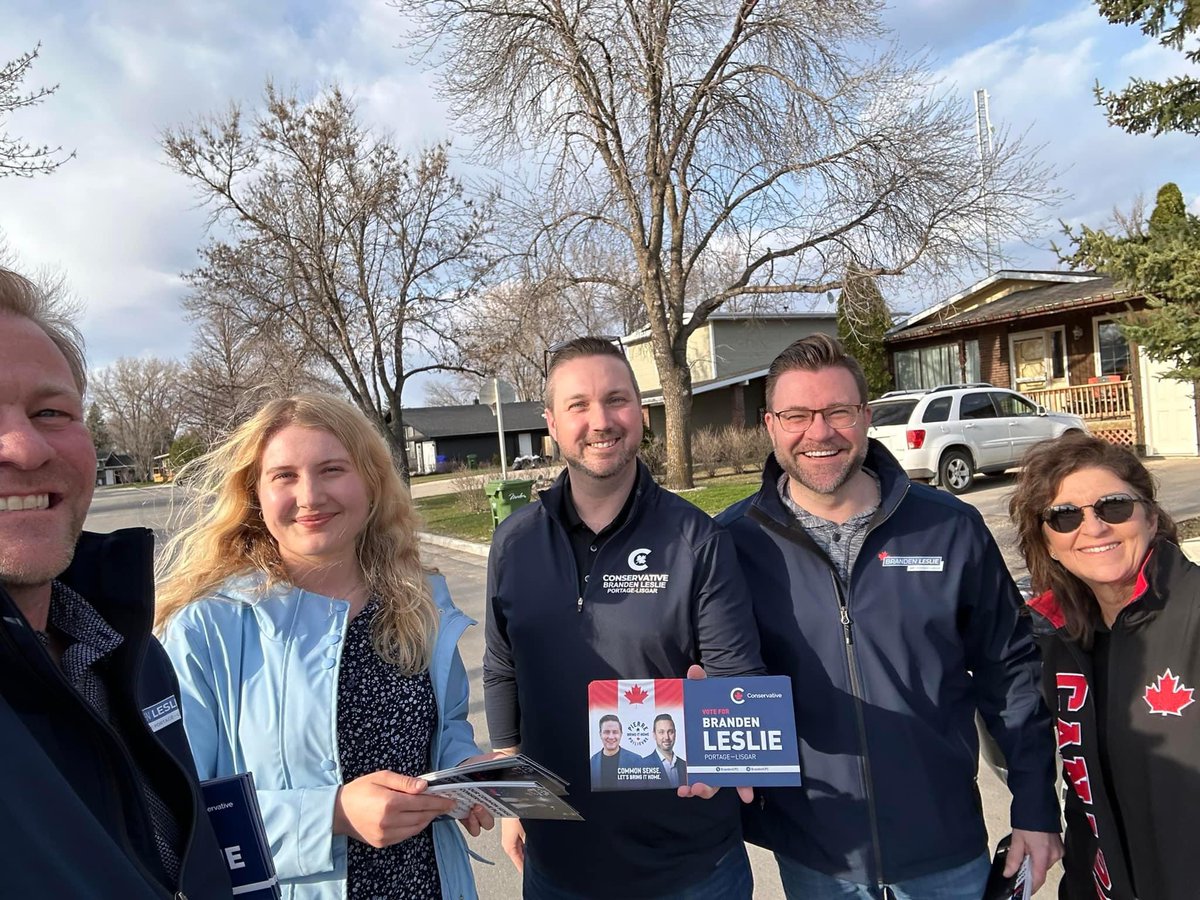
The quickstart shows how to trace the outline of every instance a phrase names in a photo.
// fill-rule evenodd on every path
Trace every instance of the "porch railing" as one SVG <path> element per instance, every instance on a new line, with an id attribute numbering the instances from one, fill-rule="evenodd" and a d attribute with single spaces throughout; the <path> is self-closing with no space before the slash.
<path id="1" fill-rule="evenodd" d="M 1123 380 L 1057 388 L 1028 390 L 1022 392 L 1034 402 L 1043 406 L 1048 410 L 1075 414 L 1086 420 L 1124 419 L 1133 417 L 1133 399 L 1132 380 Z"/>

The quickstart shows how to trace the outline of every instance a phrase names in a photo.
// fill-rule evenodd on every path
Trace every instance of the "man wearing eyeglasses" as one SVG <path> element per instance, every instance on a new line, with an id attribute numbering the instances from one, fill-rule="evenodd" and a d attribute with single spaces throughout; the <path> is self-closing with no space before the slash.
<path id="1" fill-rule="evenodd" d="M 867 436 L 870 419 L 866 382 L 859 365 L 833 338 L 818 334 L 793 343 L 774 360 L 767 377 L 765 422 L 773 444 L 760 491 L 717 517 L 731 532 L 754 599 L 767 671 L 791 676 L 800 738 L 803 787 L 767 790 L 746 817 L 747 839 L 774 850 L 787 897 L 814 900 L 834 897 L 979 900 L 987 880 L 989 859 L 977 785 L 978 741 L 974 723 L 977 710 L 1008 759 L 1012 832 L 1011 871 L 1030 855 L 1035 889 L 1061 855 L 1051 719 L 1038 691 L 1039 659 L 1026 621 L 1019 617 L 1020 599 L 998 549 L 977 511 L 952 496 L 910 481 L 887 449 Z"/>

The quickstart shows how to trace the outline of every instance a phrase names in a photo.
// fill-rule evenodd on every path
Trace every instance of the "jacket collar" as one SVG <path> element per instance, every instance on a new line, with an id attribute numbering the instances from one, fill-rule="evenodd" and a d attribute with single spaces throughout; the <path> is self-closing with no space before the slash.
<path id="1" fill-rule="evenodd" d="M 1155 616 L 1164 606 L 1172 584 L 1191 564 L 1177 545 L 1169 541 L 1160 539 L 1152 544 L 1139 570 L 1132 595 L 1122 613 L 1130 625 Z M 1059 602 L 1050 589 L 1026 602 L 1028 606 L 1056 630 L 1065 628 L 1066 619 Z"/>
<path id="2" fill-rule="evenodd" d="M 145 528 L 128 528 L 105 534 L 82 532 L 71 563 L 58 580 L 78 593 L 119 633 L 127 639 L 144 639 L 152 624 L 154 605 L 153 570 L 153 532 Z"/>
<path id="3" fill-rule="evenodd" d="M 563 528 L 569 528 L 570 524 L 564 514 L 568 486 L 569 470 L 565 466 L 551 488 L 540 493 L 540 500 L 544 513 Z M 632 490 L 634 495 L 626 521 L 632 520 L 646 504 L 655 483 L 649 470 L 640 458 L 635 460 L 637 473 Z"/>

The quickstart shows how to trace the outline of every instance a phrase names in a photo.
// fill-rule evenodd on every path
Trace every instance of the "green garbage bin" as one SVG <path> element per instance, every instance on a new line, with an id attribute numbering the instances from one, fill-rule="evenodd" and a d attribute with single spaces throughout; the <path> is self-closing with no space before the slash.
<path id="1" fill-rule="evenodd" d="M 534 480 L 516 479 L 495 479 L 487 482 L 485 486 L 491 509 L 493 529 L 513 511 L 531 502 Z"/>
<path id="2" fill-rule="evenodd" d="M 478 466 L 478 458 L 476 454 L 466 454 L 466 464 L 468 469 L 476 469 Z"/>

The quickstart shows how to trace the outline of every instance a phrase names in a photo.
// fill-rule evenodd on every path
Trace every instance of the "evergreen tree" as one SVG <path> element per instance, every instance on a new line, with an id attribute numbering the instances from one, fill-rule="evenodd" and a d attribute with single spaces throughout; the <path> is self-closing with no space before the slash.
<path id="1" fill-rule="evenodd" d="M 101 409 L 98 403 L 92 402 L 88 407 L 85 419 L 85 423 L 89 430 L 92 437 L 95 450 L 98 459 L 103 460 L 115 447 L 109 430 Z"/>
<path id="2" fill-rule="evenodd" d="M 1149 299 L 1149 309 L 1133 317 L 1122 329 L 1126 336 L 1142 344 L 1153 359 L 1175 363 L 1176 368 L 1169 376 L 1189 383 L 1200 379 L 1200 218 L 1187 212 L 1179 187 L 1168 183 L 1159 190 L 1155 208 L 1147 223 L 1130 221 L 1125 235 L 1117 235 L 1083 226 L 1078 234 L 1067 229 L 1075 253 L 1059 255 L 1074 268 L 1094 269 L 1113 278 L 1123 288 L 1141 293 Z"/>
<path id="3" fill-rule="evenodd" d="M 866 377 L 870 400 L 893 388 L 893 380 L 889 371 L 887 353 L 882 339 L 892 324 L 891 314 L 874 278 L 860 274 L 852 267 L 847 271 L 842 289 L 837 298 L 836 311 L 838 337 L 848 352 L 858 360 Z"/>
<path id="4" fill-rule="evenodd" d="M 1105 91 L 1097 82 L 1095 90 L 1098 105 L 1104 107 L 1109 123 L 1135 134 L 1178 131 L 1191 134 L 1200 134 L 1200 78 L 1176 75 L 1161 82 L 1135 78 L 1120 92 Z M 1200 41 L 1191 49 L 1184 50 L 1185 41 L 1195 38 L 1200 26 L 1200 0 L 1095 0 L 1101 15 L 1113 24 L 1138 25 L 1143 33 L 1154 38 L 1164 47 L 1182 52 L 1190 63 L 1200 63 Z"/>

